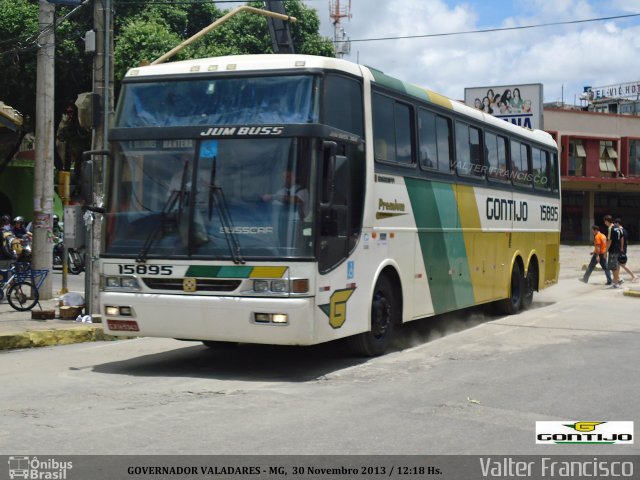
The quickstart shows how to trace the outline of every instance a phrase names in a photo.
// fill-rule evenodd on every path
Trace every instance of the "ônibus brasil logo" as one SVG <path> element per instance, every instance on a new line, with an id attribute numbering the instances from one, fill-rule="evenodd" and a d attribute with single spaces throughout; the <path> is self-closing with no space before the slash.
<path id="1" fill-rule="evenodd" d="M 634 426 L 634 421 L 536 421 L 536 444 L 633 444 Z"/>
<path id="2" fill-rule="evenodd" d="M 43 458 L 24 456 L 9 456 L 8 462 L 9 476 L 11 480 L 18 478 L 29 479 L 54 480 L 65 480 L 69 478 L 66 473 L 73 468 L 73 462 L 69 461 L 59 461 L 53 458 Z"/>

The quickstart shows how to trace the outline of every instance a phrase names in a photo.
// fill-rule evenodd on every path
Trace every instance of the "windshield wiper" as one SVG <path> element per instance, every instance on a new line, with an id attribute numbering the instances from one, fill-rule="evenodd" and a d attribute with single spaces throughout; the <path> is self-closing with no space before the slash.
<path id="1" fill-rule="evenodd" d="M 175 204 L 179 201 L 178 206 L 178 213 L 176 221 L 178 225 L 182 214 L 184 197 L 187 196 L 186 189 L 187 177 L 189 162 L 185 161 L 184 164 L 179 191 L 173 190 L 170 196 L 165 203 L 160 213 L 160 220 L 149 234 L 145 242 L 136 259 L 136 263 L 145 263 L 147 259 L 147 256 L 152 244 L 154 243 L 165 225 L 168 215 L 174 208 Z"/>
<path id="2" fill-rule="evenodd" d="M 241 254 L 240 244 L 234 229 L 232 220 L 224 194 L 222 187 L 215 184 L 216 164 L 216 157 L 214 157 L 212 164 L 209 188 L 209 220 L 211 220 L 214 206 L 215 205 L 219 218 L 222 230 L 225 236 L 233 262 L 236 264 L 244 264 L 245 262 Z"/>

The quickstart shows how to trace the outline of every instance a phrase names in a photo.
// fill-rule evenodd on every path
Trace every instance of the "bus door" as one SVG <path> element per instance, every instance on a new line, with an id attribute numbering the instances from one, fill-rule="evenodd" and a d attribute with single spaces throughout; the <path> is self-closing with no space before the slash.
<path id="1" fill-rule="evenodd" d="M 355 145 L 347 143 L 337 143 L 333 141 L 323 141 L 322 146 L 322 153 L 318 183 L 319 224 L 317 248 L 317 255 L 320 273 L 327 273 L 344 261 L 356 244 L 361 230 L 364 195 L 364 150 L 363 145 Z"/>

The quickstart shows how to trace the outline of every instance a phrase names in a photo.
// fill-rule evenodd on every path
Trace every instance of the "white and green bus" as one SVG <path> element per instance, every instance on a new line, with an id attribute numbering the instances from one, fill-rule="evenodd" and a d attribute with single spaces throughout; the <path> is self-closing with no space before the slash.
<path id="1" fill-rule="evenodd" d="M 523 129 L 424 89 L 398 80 L 370 68 L 338 59 L 299 55 L 250 55 L 201 59 L 133 68 L 125 77 L 110 134 L 104 238 L 99 266 L 101 277 L 100 302 L 105 330 L 112 335 L 137 335 L 199 340 L 211 347 L 227 342 L 290 345 L 310 345 L 346 337 L 355 350 L 368 356 L 384 353 L 398 324 L 493 301 L 507 313 L 515 313 L 531 304 L 533 292 L 557 282 L 559 267 L 560 194 L 557 146 L 548 133 Z"/>

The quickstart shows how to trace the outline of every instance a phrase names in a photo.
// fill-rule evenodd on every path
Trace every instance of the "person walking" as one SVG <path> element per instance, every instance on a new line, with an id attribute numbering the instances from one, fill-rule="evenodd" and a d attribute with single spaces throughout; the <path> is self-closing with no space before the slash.
<path id="1" fill-rule="evenodd" d="M 614 225 L 611 214 L 604 217 L 604 222 L 608 229 L 607 244 L 608 256 L 607 265 L 612 274 L 612 288 L 621 288 L 621 281 L 619 275 L 620 266 L 619 263 L 619 256 L 621 252 L 622 242 L 622 230 Z"/>
<path id="2" fill-rule="evenodd" d="M 621 223 L 621 219 L 617 217 L 614 221 L 615 226 L 621 230 L 622 240 L 621 253 L 619 256 L 619 263 L 622 269 L 624 269 L 631 277 L 631 281 L 634 282 L 638 281 L 638 277 L 627 267 L 627 257 L 628 237 L 628 233 Z"/>
<path id="3" fill-rule="evenodd" d="M 602 233 L 597 225 L 593 225 L 591 228 L 594 239 L 594 248 L 591 254 L 591 260 L 583 277 L 578 279 L 584 283 L 588 283 L 589 278 L 595 267 L 599 263 L 605 274 L 608 286 L 612 283 L 611 275 L 607 267 L 606 255 L 607 253 L 607 240 L 604 234 Z"/>

